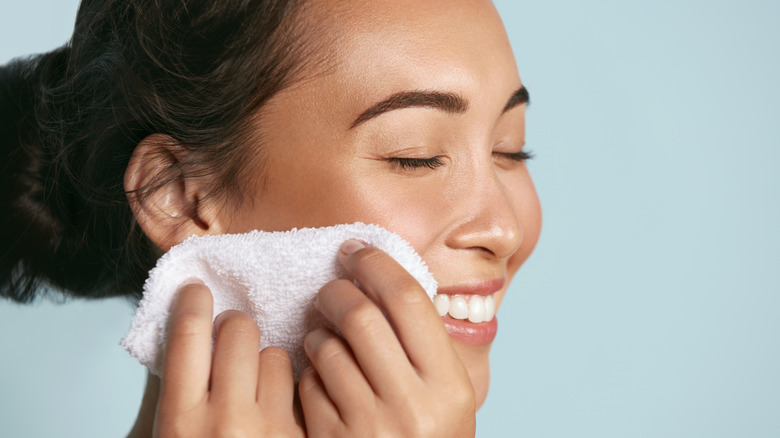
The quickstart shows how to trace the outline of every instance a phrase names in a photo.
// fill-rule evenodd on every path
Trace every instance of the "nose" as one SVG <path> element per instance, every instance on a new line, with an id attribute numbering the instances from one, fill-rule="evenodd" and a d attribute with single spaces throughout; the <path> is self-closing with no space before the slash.
<path id="1" fill-rule="evenodd" d="M 519 249 L 523 239 L 523 232 L 519 217 L 518 205 L 513 200 L 511 187 L 507 187 L 496 172 L 491 170 L 480 175 L 473 175 L 469 184 L 464 185 L 460 204 L 462 220 L 458 224 L 448 238 L 450 247 L 457 249 L 473 249 L 482 251 L 491 258 L 505 259 L 510 257 Z"/>

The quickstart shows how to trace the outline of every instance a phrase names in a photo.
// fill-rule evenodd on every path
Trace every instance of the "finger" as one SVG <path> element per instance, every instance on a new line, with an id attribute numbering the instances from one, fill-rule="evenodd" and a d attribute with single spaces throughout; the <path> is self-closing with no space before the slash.
<path id="1" fill-rule="evenodd" d="M 207 287 L 201 284 L 191 284 L 181 288 L 175 300 L 168 323 L 166 345 L 164 353 L 161 387 L 161 401 L 173 403 L 179 406 L 183 403 L 190 404 L 203 400 L 207 396 L 211 362 L 212 312 L 212 296 Z"/>
<path id="2" fill-rule="evenodd" d="M 354 415 L 356 411 L 364 412 L 366 408 L 365 404 L 374 402 L 375 397 L 374 392 L 359 366 L 351 350 L 344 340 L 330 330 L 321 328 L 308 333 L 304 341 L 304 345 L 306 352 L 317 372 L 329 397 L 333 402 L 343 418 L 348 424 L 355 420 Z"/>
<path id="3" fill-rule="evenodd" d="M 346 242 L 339 253 L 339 257 L 344 267 L 360 284 L 365 293 L 385 310 L 407 355 L 416 368 L 425 373 L 439 373 L 441 363 L 455 363 L 457 357 L 448 334 L 431 300 L 416 280 L 396 261 L 386 253 L 376 248 L 366 247 L 360 242 L 352 240 Z"/>
<path id="4" fill-rule="evenodd" d="M 342 436 L 340 426 L 342 423 L 339 411 L 328 396 L 322 381 L 313 367 L 308 367 L 303 371 L 299 384 L 299 395 L 304 416 L 306 426 L 309 436 Z"/>
<path id="5" fill-rule="evenodd" d="M 321 289 L 316 302 L 316 306 L 323 316 L 336 326 L 345 338 L 360 368 L 376 394 L 383 398 L 396 393 L 403 387 L 399 382 L 406 384 L 418 378 L 392 328 L 379 307 L 350 281 L 342 279 L 330 282 Z M 329 374 L 320 373 L 321 378 L 325 379 Z"/>
<path id="6" fill-rule="evenodd" d="M 260 333 L 256 323 L 247 313 L 236 310 L 227 310 L 219 314 L 214 322 L 214 328 L 216 332 L 211 379 L 211 399 L 217 401 L 255 401 L 258 373 Z"/>
<path id="7" fill-rule="evenodd" d="M 291 361 L 289 355 L 284 349 L 277 347 L 267 347 L 258 353 L 259 357 L 257 375 L 256 399 L 264 412 L 273 409 L 279 412 L 292 414 L 295 386 Z"/>

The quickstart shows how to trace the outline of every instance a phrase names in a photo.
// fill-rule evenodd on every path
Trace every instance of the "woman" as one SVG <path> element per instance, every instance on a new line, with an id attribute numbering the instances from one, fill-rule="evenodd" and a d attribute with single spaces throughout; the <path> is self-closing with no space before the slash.
<path id="1" fill-rule="evenodd" d="M 3 227 L 2 294 L 18 301 L 30 301 L 45 282 L 77 296 L 98 297 L 123 294 L 137 300 L 142 281 L 159 255 L 189 236 L 323 226 L 360 221 L 384 226 L 410 242 L 431 269 L 450 305 L 437 303 L 446 314 L 441 317 L 418 284 L 386 254 L 355 241 L 344 242 L 339 260 L 363 287 L 344 281 L 331 282 L 318 293 L 318 308 L 342 333 L 315 329 L 304 342 L 313 366 L 304 372 L 296 391 L 287 354 L 272 347 L 257 353 L 261 334 L 247 314 L 225 311 L 213 323 L 209 289 L 193 284 L 180 292 L 171 316 L 162 380 L 150 375 L 139 416 L 130 436 L 308 435 L 313 436 L 474 436 L 475 412 L 486 398 L 489 380 L 488 356 L 497 321 L 470 322 L 467 302 L 493 302 L 499 307 L 511 278 L 533 250 L 542 225 L 538 199 L 524 163 L 524 116 L 528 95 L 520 80 L 501 21 L 490 1 L 219 1 L 83 0 L 71 45 L 28 61 L 19 61 L 2 68 L 1 142 L 5 161 L 3 211 L 10 212 Z M 212 328 L 217 334 L 212 355 Z"/>

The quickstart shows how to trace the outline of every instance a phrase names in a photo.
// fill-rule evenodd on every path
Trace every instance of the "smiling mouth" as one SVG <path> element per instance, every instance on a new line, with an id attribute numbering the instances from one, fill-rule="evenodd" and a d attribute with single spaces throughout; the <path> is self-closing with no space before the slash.
<path id="1" fill-rule="evenodd" d="M 457 294 L 453 295 L 443 294 L 437 294 L 434 298 L 434 304 L 440 316 L 448 316 L 453 319 L 460 320 L 466 320 L 472 323 L 476 323 L 487 322 L 493 320 L 495 315 L 495 300 L 493 294 L 485 296 L 472 294 L 466 295 Z"/>
<path id="2" fill-rule="evenodd" d="M 505 286 L 505 278 L 501 278 L 492 280 L 464 285 L 440 288 L 438 294 L 434 296 L 433 301 L 439 315 L 450 319 L 473 323 L 477 324 L 494 320 L 496 310 L 495 293 L 499 292 Z"/>

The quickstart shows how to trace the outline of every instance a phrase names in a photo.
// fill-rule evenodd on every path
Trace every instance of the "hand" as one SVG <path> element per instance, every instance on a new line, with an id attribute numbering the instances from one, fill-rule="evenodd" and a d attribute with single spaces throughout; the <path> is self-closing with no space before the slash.
<path id="1" fill-rule="evenodd" d="M 341 262 L 362 287 L 362 291 L 348 280 L 339 280 L 329 283 L 319 291 L 317 309 L 343 333 L 343 338 L 329 330 L 319 329 L 308 334 L 304 345 L 313 366 L 304 371 L 298 386 L 309 437 L 356 437 L 379 436 L 418 437 L 474 437 L 476 404 L 471 382 L 431 301 L 417 281 L 386 253 L 374 248 L 361 248 L 353 241 L 347 241 L 339 254 Z"/>
<path id="2" fill-rule="evenodd" d="M 290 358 L 284 350 L 277 348 L 266 348 L 259 352 L 260 334 L 257 325 L 247 314 L 234 310 L 225 311 L 218 316 L 213 324 L 216 336 L 212 358 L 212 297 L 206 285 L 187 285 L 179 292 L 170 317 L 164 360 L 160 394 L 154 426 L 154 437 L 230 437 L 247 436 L 302 437 L 305 433 L 296 422 L 293 412 L 294 385 Z"/>

